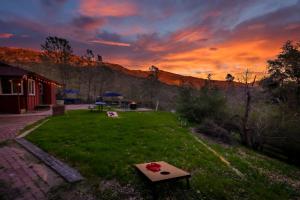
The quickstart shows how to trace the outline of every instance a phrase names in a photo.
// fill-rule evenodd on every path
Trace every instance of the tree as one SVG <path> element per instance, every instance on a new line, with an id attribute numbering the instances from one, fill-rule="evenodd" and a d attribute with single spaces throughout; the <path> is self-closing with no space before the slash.
<path id="1" fill-rule="evenodd" d="M 212 74 L 210 72 L 207 76 L 207 80 L 210 81 L 212 80 Z"/>
<path id="2" fill-rule="evenodd" d="M 62 63 L 64 64 L 68 62 L 73 52 L 68 40 L 54 36 L 49 36 L 48 38 L 47 36 L 45 43 L 41 45 L 42 51 L 43 51 L 43 55 L 50 59 L 52 61 L 57 64 L 61 64 Z"/>
<path id="3" fill-rule="evenodd" d="M 206 78 L 204 87 L 210 89 L 211 89 L 211 85 L 212 79 L 213 74 L 209 73 L 207 76 L 207 80 Z"/>
<path id="4" fill-rule="evenodd" d="M 200 90 L 196 90 L 187 85 L 183 85 L 183 86 L 179 88 L 179 92 L 177 100 L 177 107 L 176 109 L 180 116 L 180 117 L 184 118 L 189 121 L 195 123 L 202 123 L 206 119 L 214 120 L 218 121 L 219 119 L 224 117 L 225 114 L 226 100 L 224 96 L 220 90 L 210 90 L 206 88 L 201 88 Z"/>
<path id="5" fill-rule="evenodd" d="M 271 89 L 281 88 L 285 87 L 286 84 L 290 84 L 291 83 L 296 85 L 296 97 L 299 105 L 300 103 L 300 43 L 295 44 L 291 41 L 287 41 L 282 47 L 282 49 L 281 53 L 277 55 L 277 58 L 268 61 L 268 71 L 270 76 L 268 77 L 269 81 L 264 82 L 266 83 L 270 83 L 270 85 L 266 85 Z"/>
<path id="6" fill-rule="evenodd" d="M 182 85 L 179 89 L 177 100 L 176 110 L 182 118 L 186 119 L 186 120 L 194 122 L 195 121 L 195 117 L 191 114 L 194 112 L 194 97 L 192 92 L 193 92 L 191 87 L 187 85 Z"/>
<path id="7" fill-rule="evenodd" d="M 87 67 L 87 73 L 88 89 L 88 102 L 90 102 L 92 98 L 91 97 L 91 85 L 93 81 L 94 77 L 94 73 L 95 73 L 92 67 L 93 66 L 92 64 L 95 57 L 93 51 L 91 49 L 87 49 L 85 54 L 84 57 L 86 60 L 88 64 Z"/>
<path id="8" fill-rule="evenodd" d="M 225 78 L 226 80 L 229 84 L 233 83 L 233 82 L 235 78 L 234 76 L 228 73 Z"/>
<path id="9" fill-rule="evenodd" d="M 97 56 L 98 60 L 98 62 L 103 62 L 103 60 L 102 56 L 98 54 Z"/>
<path id="10" fill-rule="evenodd" d="M 251 78 L 249 70 L 247 69 L 243 77 L 244 82 L 245 94 L 245 105 L 244 114 L 242 118 L 242 126 L 240 134 L 241 139 L 242 143 L 248 146 L 252 146 L 252 141 L 248 125 L 249 117 L 251 110 L 251 103 L 252 97 L 250 88 L 253 87 L 256 80 L 256 75 L 254 78 L 251 84 Z"/>
<path id="11" fill-rule="evenodd" d="M 145 81 L 145 85 L 144 86 L 146 89 L 147 94 L 150 98 L 151 105 L 152 104 L 154 104 L 154 99 L 155 95 L 157 97 L 156 102 L 156 108 L 158 107 L 159 101 L 158 97 L 159 89 L 159 68 L 155 66 L 151 65 L 153 66 L 149 67 L 149 72 L 150 72 Z"/>
<path id="12" fill-rule="evenodd" d="M 86 53 L 83 57 L 87 64 L 87 69 L 86 67 L 87 76 L 83 78 L 85 79 L 83 80 L 87 80 L 88 88 L 88 101 L 91 102 L 97 95 L 102 94 L 104 89 L 104 85 L 105 85 L 107 80 L 106 78 L 108 73 L 113 73 L 108 68 L 104 66 L 99 63 L 102 58 L 98 53 L 97 55 L 90 49 L 86 49 Z M 97 56 L 98 60 L 96 62 L 96 58 Z"/>
<path id="13" fill-rule="evenodd" d="M 227 83 L 228 83 L 228 89 L 231 88 L 231 90 L 233 86 L 233 82 L 235 78 L 235 77 L 229 73 L 228 73 L 225 78 Z"/>
<path id="14" fill-rule="evenodd" d="M 63 81 L 63 85 L 65 88 L 68 75 L 67 64 L 68 64 L 72 55 L 73 51 L 70 45 L 68 40 L 54 36 L 50 36 L 48 37 L 47 37 L 44 44 L 41 44 L 41 48 L 43 52 L 42 54 L 42 58 L 50 61 L 56 64 L 60 67 L 62 80 Z"/>
<path id="15" fill-rule="evenodd" d="M 85 58 L 89 61 L 87 62 L 92 62 L 93 61 L 95 57 L 93 51 L 91 49 L 87 49 L 86 51 Z"/>
<path id="16" fill-rule="evenodd" d="M 289 79 L 292 81 L 296 81 L 299 85 L 300 83 L 300 43 L 293 44 L 292 41 L 287 41 L 282 47 L 282 51 L 279 55 L 278 54 L 276 59 L 268 61 L 268 70 L 270 75 L 275 79 L 275 78 L 282 83 L 286 80 Z"/>

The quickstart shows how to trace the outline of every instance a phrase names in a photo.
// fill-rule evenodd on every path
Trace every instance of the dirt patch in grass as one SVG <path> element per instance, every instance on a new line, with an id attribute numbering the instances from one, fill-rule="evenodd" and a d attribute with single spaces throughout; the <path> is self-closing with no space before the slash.
<path id="1" fill-rule="evenodd" d="M 233 144 L 229 144 L 225 142 L 221 139 L 217 137 L 212 137 L 207 134 L 202 133 L 196 130 L 196 128 L 190 128 L 190 132 L 201 139 L 206 141 L 210 143 L 215 143 L 220 145 L 225 148 L 227 148 L 231 146 L 233 146 Z"/>
<path id="2" fill-rule="evenodd" d="M 248 157 L 251 157 L 253 159 L 258 159 L 259 156 L 255 157 L 244 152 L 244 151 L 240 149 L 239 148 L 238 153 L 243 159 L 243 162 L 247 163 L 247 165 L 255 170 L 256 170 L 262 175 L 268 177 L 268 178 L 271 182 L 275 182 L 285 184 L 294 189 L 297 191 L 300 191 L 300 181 L 287 176 L 288 175 L 281 174 L 279 171 L 275 170 L 268 170 L 254 165 L 248 161 L 247 160 Z M 259 158 L 263 159 L 267 159 L 271 160 L 271 158 L 269 158 L 263 155 L 259 155 L 262 156 Z M 295 172 L 294 177 L 299 177 L 300 175 L 299 173 L 296 173 Z"/>
<path id="3" fill-rule="evenodd" d="M 129 184 L 125 185 L 121 185 L 117 180 L 101 180 L 97 181 L 93 181 L 93 184 L 89 181 L 85 181 L 75 184 L 65 184 L 58 187 L 52 189 L 49 193 L 49 200 L 92 200 L 103 199 L 126 200 L 139 200 L 144 199 L 138 191 L 133 187 Z"/>
<path id="4" fill-rule="evenodd" d="M 284 183 L 295 189 L 296 191 L 300 191 L 300 182 L 299 180 L 295 180 L 281 174 L 274 173 L 269 171 L 265 171 L 261 170 L 261 172 L 265 175 L 271 179 L 269 180 L 275 181 L 280 183 Z"/>
<path id="5" fill-rule="evenodd" d="M 48 193 L 48 200 L 75 200 L 73 199 L 80 200 L 95 200 L 97 199 L 95 195 L 94 196 L 94 192 L 91 187 L 89 187 L 87 183 L 84 180 L 83 182 L 72 184 L 65 183 L 51 189 Z"/>
<path id="6" fill-rule="evenodd" d="M 116 199 L 125 199 L 136 200 L 143 199 L 138 191 L 136 191 L 134 187 L 133 187 L 129 184 L 127 184 L 123 186 L 116 180 L 115 179 L 113 180 L 109 180 L 101 181 L 99 185 L 98 189 L 102 197 L 105 199 L 105 197 L 113 197 Z"/>

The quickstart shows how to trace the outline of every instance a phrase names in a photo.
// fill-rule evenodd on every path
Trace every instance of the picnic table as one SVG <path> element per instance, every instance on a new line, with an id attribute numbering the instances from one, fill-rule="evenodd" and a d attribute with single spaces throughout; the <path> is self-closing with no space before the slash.
<path id="1" fill-rule="evenodd" d="M 150 182 L 152 186 L 153 196 L 155 198 L 157 197 L 156 188 L 157 183 L 169 182 L 182 179 L 186 179 L 188 189 L 189 187 L 189 179 L 191 176 L 191 174 L 168 163 L 163 161 L 158 161 L 160 162 L 145 163 L 139 164 L 135 164 L 135 166 L 139 172 L 141 172 Z M 153 170 L 149 169 L 150 164 L 151 165 L 156 165 L 161 167 L 158 168 Z"/>
<path id="2" fill-rule="evenodd" d="M 95 104 L 99 111 L 103 111 L 103 106 L 107 105 L 106 104 L 106 103 L 101 101 L 97 101 L 96 103 L 95 101 Z"/>

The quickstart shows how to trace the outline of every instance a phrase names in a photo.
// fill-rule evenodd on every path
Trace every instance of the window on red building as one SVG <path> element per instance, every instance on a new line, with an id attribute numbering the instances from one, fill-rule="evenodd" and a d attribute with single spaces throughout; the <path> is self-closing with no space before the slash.
<path id="1" fill-rule="evenodd" d="M 31 79 L 28 79 L 28 94 L 31 95 L 35 95 L 35 81 Z"/>
<path id="2" fill-rule="evenodd" d="M 5 95 L 22 95 L 23 93 L 23 83 L 22 81 L 18 79 L 14 79 L 6 78 L 5 77 L 0 79 L 0 94 Z"/>

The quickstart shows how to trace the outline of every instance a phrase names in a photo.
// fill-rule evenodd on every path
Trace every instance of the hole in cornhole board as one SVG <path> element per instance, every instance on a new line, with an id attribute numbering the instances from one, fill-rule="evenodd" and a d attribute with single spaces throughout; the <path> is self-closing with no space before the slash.
<path id="1" fill-rule="evenodd" d="M 161 171 L 160 174 L 163 175 L 169 175 L 171 173 L 167 171 Z"/>

